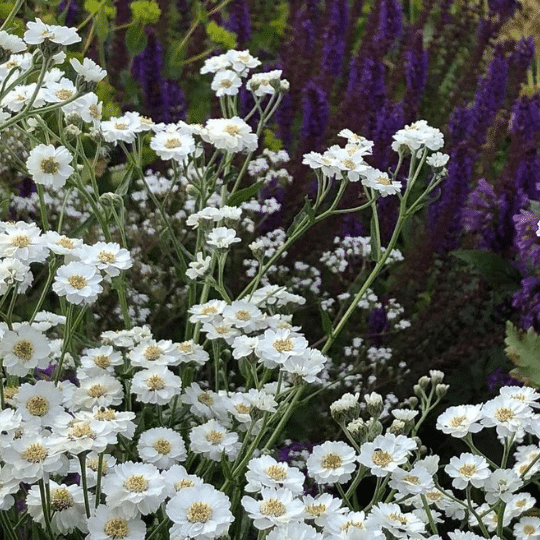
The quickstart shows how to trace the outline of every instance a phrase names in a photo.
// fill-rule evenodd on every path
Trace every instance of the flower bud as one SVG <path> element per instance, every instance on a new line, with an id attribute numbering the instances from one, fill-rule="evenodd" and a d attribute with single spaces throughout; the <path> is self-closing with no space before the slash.
<path id="1" fill-rule="evenodd" d="M 358 418 L 347 424 L 346 428 L 347 430 L 356 442 L 361 443 L 366 442 L 368 434 L 368 427 L 362 418 Z"/>
<path id="2" fill-rule="evenodd" d="M 428 387 L 431 382 L 431 380 L 430 378 L 426 376 L 422 376 L 419 380 L 418 383 L 421 388 L 425 391 Z"/>
<path id="3" fill-rule="evenodd" d="M 383 431 L 383 425 L 377 420 L 371 419 L 366 422 L 366 423 L 369 429 L 368 437 L 367 440 L 371 442 L 372 441 L 379 435 L 381 435 Z"/>
<path id="4" fill-rule="evenodd" d="M 413 396 L 412 396 L 408 398 L 407 401 L 411 409 L 415 409 L 418 405 L 419 400 L 418 399 L 417 397 Z"/>
<path id="5" fill-rule="evenodd" d="M 449 385 L 445 384 L 439 384 L 435 387 L 435 391 L 436 395 L 439 399 L 444 397 L 447 393 L 449 388 Z"/>
<path id="6" fill-rule="evenodd" d="M 437 384 L 441 383 L 444 379 L 445 374 L 441 371 L 437 370 L 430 370 L 429 373 L 432 383 L 436 385 Z"/>
<path id="7" fill-rule="evenodd" d="M 358 418 L 360 411 L 360 407 L 358 401 L 359 397 L 358 393 L 354 394 L 346 393 L 338 400 L 331 404 L 330 409 L 331 414 L 335 421 L 341 425 L 342 424 L 350 422 Z"/>
<path id="8" fill-rule="evenodd" d="M 405 434 L 405 426 L 406 428 L 405 422 L 395 419 L 390 426 L 387 431 L 392 434 L 396 435 L 401 435 Z"/>
<path id="9" fill-rule="evenodd" d="M 381 395 L 375 392 L 373 392 L 364 396 L 364 399 L 366 403 L 368 412 L 373 418 L 377 419 L 381 414 L 384 408 L 383 400 Z"/>

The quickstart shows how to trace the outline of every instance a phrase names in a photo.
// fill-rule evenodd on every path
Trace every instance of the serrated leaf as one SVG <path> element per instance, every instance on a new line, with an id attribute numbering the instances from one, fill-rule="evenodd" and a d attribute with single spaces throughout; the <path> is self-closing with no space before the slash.
<path id="1" fill-rule="evenodd" d="M 323 309 L 322 305 L 319 304 L 319 309 L 321 316 L 322 326 L 326 336 L 330 337 L 333 331 L 333 327 L 332 322 L 328 313 L 328 312 Z"/>
<path id="2" fill-rule="evenodd" d="M 101 3 L 97 0 L 85 0 L 84 5 L 84 9 L 88 11 L 93 14 L 95 14 L 99 11 L 101 7 Z"/>
<path id="3" fill-rule="evenodd" d="M 493 287 L 498 287 L 505 286 L 516 287 L 520 284 L 521 277 L 519 273 L 512 265 L 509 261 L 492 252 L 483 250 L 456 250 L 450 254 L 467 263 L 476 269 L 481 276 Z"/>
<path id="4" fill-rule="evenodd" d="M 146 47 L 148 39 L 146 34 L 140 26 L 136 25 L 131 25 L 128 29 L 126 33 L 126 45 L 128 50 L 131 55 L 135 56 L 143 52 Z"/>
<path id="5" fill-rule="evenodd" d="M 229 206 L 239 206 L 244 202 L 252 198 L 263 188 L 264 182 L 260 181 L 250 186 L 237 191 L 228 199 L 227 204 Z"/>
<path id="6" fill-rule="evenodd" d="M 517 367 L 511 371 L 511 375 L 540 389 L 540 336 L 536 333 L 532 327 L 526 332 L 519 330 L 508 320 L 506 327 L 505 352 L 508 357 Z"/>
<path id="7" fill-rule="evenodd" d="M 206 30 L 208 35 L 212 41 L 222 46 L 227 49 L 234 49 L 236 46 L 236 35 L 233 33 L 218 25 L 214 21 L 210 21 L 206 26 Z"/>
<path id="8" fill-rule="evenodd" d="M 300 212 L 295 217 L 292 223 L 289 227 L 286 232 L 286 236 L 288 237 L 295 233 L 295 232 L 299 227 L 301 223 L 305 220 L 305 217 L 308 217 L 309 223 L 313 223 L 315 220 L 315 216 L 311 202 L 306 195 L 304 206 Z"/>

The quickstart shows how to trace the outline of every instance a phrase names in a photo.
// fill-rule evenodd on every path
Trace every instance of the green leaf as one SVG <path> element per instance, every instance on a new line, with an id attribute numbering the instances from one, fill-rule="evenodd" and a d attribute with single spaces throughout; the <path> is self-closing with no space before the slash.
<path id="1" fill-rule="evenodd" d="M 322 326 L 326 336 L 329 337 L 331 336 L 333 331 L 333 327 L 331 319 L 327 311 L 323 309 L 322 305 L 319 302 L 319 309 L 321 316 Z"/>
<path id="2" fill-rule="evenodd" d="M 110 31 L 111 31 L 111 27 L 109 23 L 109 19 L 105 11 L 106 10 L 100 10 L 95 16 L 94 22 L 95 24 L 94 28 L 96 35 L 101 42 L 105 41 L 109 35 Z"/>
<path id="3" fill-rule="evenodd" d="M 234 49 L 236 46 L 236 35 L 222 27 L 217 25 L 214 21 L 210 21 L 206 26 L 206 30 L 208 35 L 212 41 L 222 46 L 227 49 Z"/>
<path id="4" fill-rule="evenodd" d="M 520 274 L 512 265 L 509 261 L 492 252 L 481 250 L 456 250 L 450 254 L 467 263 L 473 267 L 491 286 L 496 287 L 506 286 L 515 288 L 519 285 L 521 278 Z"/>
<path id="5" fill-rule="evenodd" d="M 138 23 L 143 27 L 148 24 L 154 24 L 158 22 L 161 15 L 161 9 L 157 3 L 155 2 L 143 0 L 136 0 L 129 5 L 132 13 L 132 17 L 133 21 Z"/>
<path id="6" fill-rule="evenodd" d="M 261 181 L 243 189 L 237 191 L 228 199 L 227 204 L 229 206 L 239 206 L 244 202 L 250 199 L 256 195 L 262 188 L 264 184 L 264 181 Z"/>
<path id="7" fill-rule="evenodd" d="M 286 232 L 286 236 L 289 237 L 293 235 L 300 226 L 307 216 L 310 224 L 313 224 L 315 220 L 315 216 L 311 202 L 306 195 L 304 206 L 300 212 L 295 217 L 292 223 L 289 227 Z"/>
<path id="8" fill-rule="evenodd" d="M 167 78 L 174 79 L 180 78 L 182 72 L 186 50 L 185 45 L 184 47 L 181 40 L 175 40 L 170 43 L 167 49 L 165 57 L 165 73 Z"/>
<path id="9" fill-rule="evenodd" d="M 97 0 L 85 0 L 84 5 L 84 9 L 88 11 L 92 14 L 96 14 L 101 8 L 102 3 Z"/>
<path id="10" fill-rule="evenodd" d="M 146 34 L 140 26 L 135 24 L 135 25 L 130 26 L 126 33 L 126 45 L 129 52 L 132 56 L 137 55 L 144 51 L 146 47 L 148 39 Z"/>
<path id="11" fill-rule="evenodd" d="M 518 329 L 508 320 L 506 327 L 505 352 L 508 357 L 517 367 L 510 372 L 512 376 L 540 389 L 540 337 L 531 326 L 526 333 Z"/>
<path id="12" fill-rule="evenodd" d="M 196 0 L 194 3 L 195 17 L 199 22 L 205 25 L 208 24 L 209 20 L 209 16 L 207 11 L 203 4 L 200 0 Z"/>

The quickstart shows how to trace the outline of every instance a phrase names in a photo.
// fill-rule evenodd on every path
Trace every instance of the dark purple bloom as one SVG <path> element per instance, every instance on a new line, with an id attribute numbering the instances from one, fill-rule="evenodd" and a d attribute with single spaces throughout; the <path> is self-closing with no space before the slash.
<path id="1" fill-rule="evenodd" d="M 58 6 L 58 10 L 62 13 L 67 8 L 65 19 L 63 24 L 68 27 L 75 26 L 76 19 L 79 12 L 79 8 L 76 0 L 63 0 Z"/>
<path id="2" fill-rule="evenodd" d="M 492 187 L 483 177 L 478 182 L 477 186 L 470 194 L 466 205 L 463 210 L 462 221 L 463 227 L 465 231 L 473 233 L 477 236 L 476 247 L 480 249 L 494 249 L 496 242 L 496 234 L 494 227 L 498 215 L 500 210 L 499 205 L 499 200 Z"/>
<path id="3" fill-rule="evenodd" d="M 299 462 L 307 462 L 306 453 L 311 454 L 314 446 L 310 441 L 294 441 L 288 440 L 285 445 L 277 450 L 277 461 L 284 462 L 292 465 L 293 461 L 298 468 Z M 300 468 L 306 469 L 306 466 Z"/>
<path id="4" fill-rule="evenodd" d="M 510 375 L 506 373 L 498 372 L 492 372 L 487 378 L 486 382 L 490 392 L 494 394 L 498 394 L 501 388 L 507 386 L 523 386 L 523 383 Z"/>
<path id="5" fill-rule="evenodd" d="M 497 15 L 501 18 L 506 19 L 512 16 L 515 11 L 519 5 L 515 0 L 488 0 L 488 6 L 491 16 Z"/>
<path id="6" fill-rule="evenodd" d="M 398 0 L 380 0 L 379 5 L 379 17 L 377 30 L 373 38 L 373 45 L 380 51 L 386 51 L 401 35 L 403 31 L 403 16 L 401 4 Z"/>
<path id="7" fill-rule="evenodd" d="M 470 108 L 466 106 L 457 106 L 451 115 L 449 121 L 450 143 L 453 144 L 466 140 L 471 136 L 474 122 L 474 111 Z"/>
<path id="8" fill-rule="evenodd" d="M 521 96 L 516 100 L 512 109 L 512 119 L 511 130 L 513 135 L 519 135 L 521 139 L 538 141 L 540 138 L 540 99 L 536 93 L 533 97 Z"/>
<path id="9" fill-rule="evenodd" d="M 520 268 L 524 274 L 528 274 L 530 271 L 540 267 L 540 238 L 536 233 L 540 219 L 537 215 L 527 210 L 522 209 L 518 214 L 514 216 L 514 220 L 516 233 L 515 240 L 515 246 L 519 253 L 518 258 L 520 262 Z"/>
<path id="10" fill-rule="evenodd" d="M 540 276 L 531 276 L 523 279 L 521 283 L 521 289 L 516 292 L 513 296 L 512 302 L 512 306 L 521 311 L 521 324 L 522 328 L 527 329 L 533 327 L 535 331 L 540 332 Z"/>
<path id="11" fill-rule="evenodd" d="M 301 130 L 301 140 L 311 142 L 311 147 L 315 150 L 320 150 L 324 143 L 325 137 L 325 133 L 329 116 L 329 104 L 326 94 L 316 81 L 312 80 L 304 87 L 302 94 L 302 100 L 303 122 Z"/>
<path id="12" fill-rule="evenodd" d="M 343 0 L 335 0 L 330 4 L 328 22 L 324 29 L 322 41 L 323 45 L 322 50 L 322 71 L 323 79 L 329 77 L 331 80 L 339 75 L 343 60 L 345 49 L 345 37 L 348 24 L 348 2 Z"/>
<path id="13" fill-rule="evenodd" d="M 423 35 L 421 31 L 417 31 L 414 36 L 412 47 L 406 51 L 405 56 L 406 62 L 405 75 L 407 87 L 407 101 L 417 108 L 420 102 L 427 82 L 428 70 L 428 54 L 423 45 Z"/>
<path id="14" fill-rule="evenodd" d="M 346 214 L 342 220 L 341 233 L 341 237 L 351 236 L 349 237 L 364 236 L 367 234 L 365 228 L 361 222 L 356 215 L 352 214 Z"/>
<path id="15" fill-rule="evenodd" d="M 251 25 L 249 7 L 246 0 L 233 0 L 229 5 L 229 9 L 230 13 L 229 18 L 224 25 L 225 28 L 235 33 L 237 37 L 238 48 L 241 49 L 245 48 L 246 44 L 251 38 Z"/>
<path id="16" fill-rule="evenodd" d="M 380 334 L 384 331 L 387 325 L 388 321 L 386 312 L 385 308 L 381 306 L 370 311 L 368 318 L 368 325 L 370 333 Z"/>

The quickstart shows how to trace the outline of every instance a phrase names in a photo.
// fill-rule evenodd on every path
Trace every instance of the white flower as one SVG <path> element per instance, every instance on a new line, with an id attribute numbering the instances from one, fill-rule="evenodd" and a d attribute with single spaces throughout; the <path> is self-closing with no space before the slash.
<path id="1" fill-rule="evenodd" d="M 246 86 L 252 91 L 255 96 L 261 97 L 264 95 L 271 95 L 275 94 L 280 85 L 280 79 L 282 74 L 282 70 L 273 70 L 268 72 L 255 74 L 251 77 Z"/>
<path id="2" fill-rule="evenodd" d="M 426 158 L 426 163 L 434 168 L 442 168 L 447 164 L 449 159 L 449 155 L 440 152 L 436 152 Z"/>
<path id="3" fill-rule="evenodd" d="M 363 185 L 374 189 L 381 194 L 382 197 L 399 193 L 401 189 L 401 182 L 391 180 L 387 173 L 374 168 L 367 168 L 361 172 L 362 180 Z"/>
<path id="4" fill-rule="evenodd" d="M 283 363 L 291 356 L 303 356 L 307 354 L 308 342 L 302 335 L 287 329 L 272 330 L 268 328 L 265 332 L 263 337 L 260 337 L 256 350 L 256 355 L 260 358 L 263 365 L 271 369 Z"/>
<path id="5" fill-rule="evenodd" d="M 194 362 L 199 365 L 204 365 L 209 359 L 209 355 L 200 344 L 194 344 L 193 340 L 188 340 L 177 344 L 178 352 L 179 350 L 180 363 Z"/>
<path id="6" fill-rule="evenodd" d="M 189 263 L 189 267 L 185 272 L 188 277 L 192 280 L 194 280 L 205 275 L 209 268 L 210 267 L 211 257 L 209 256 L 204 257 L 203 252 L 198 252 L 196 255 L 196 260 Z"/>
<path id="7" fill-rule="evenodd" d="M 239 438 L 237 432 L 229 431 L 224 427 L 214 418 L 204 424 L 193 428 L 190 433 L 190 448 L 193 452 L 202 454 L 207 458 L 214 461 L 220 461 L 223 454 L 231 461 L 235 459 L 238 454 L 240 446 Z"/>
<path id="8" fill-rule="evenodd" d="M 258 145 L 257 135 L 253 133 L 251 127 L 243 120 L 237 116 L 227 119 L 209 119 L 206 124 L 205 130 L 201 132 L 202 138 L 207 142 L 213 144 L 216 148 L 230 152 L 239 152 L 245 150 L 252 152 L 256 150 Z"/>
<path id="9" fill-rule="evenodd" d="M 249 70 L 261 65 L 261 62 L 257 58 L 252 56 L 248 50 L 240 51 L 230 49 L 226 54 L 225 52 L 225 57 L 230 63 L 231 68 L 236 71 L 239 75 L 243 77 L 247 75 Z"/>
<path id="10" fill-rule="evenodd" d="M 87 532 L 84 495 L 81 487 L 76 485 L 59 484 L 49 479 L 50 509 L 52 514 L 51 521 L 52 530 L 61 535 L 67 535 L 77 529 L 83 532 Z M 35 485 L 30 488 L 26 499 L 26 503 L 28 510 L 28 514 L 38 523 L 45 527 L 45 518 L 43 512 L 43 503 L 41 497 L 39 486 Z M 92 496 L 89 501 L 93 501 Z"/>
<path id="11" fill-rule="evenodd" d="M 383 477 L 396 470 L 398 466 L 406 462 L 411 451 L 417 448 L 416 442 L 402 435 L 397 436 L 389 433 L 385 435 L 379 435 L 370 443 L 366 442 L 361 447 L 361 452 L 358 461 L 365 466 L 370 468 L 372 473 L 376 476 Z"/>
<path id="12" fill-rule="evenodd" d="M 1 260 L 0 261 L 0 295 L 4 295 L 10 287 L 16 286 L 18 293 L 23 294 L 33 282 L 33 275 L 28 264 L 26 264 L 15 258 L 6 258 Z"/>
<path id="13" fill-rule="evenodd" d="M 508 501 L 506 509 L 511 516 L 515 518 L 521 515 L 532 508 L 536 505 L 536 499 L 527 492 L 523 493 L 513 494 L 509 501 Z"/>
<path id="14" fill-rule="evenodd" d="M 165 485 L 158 470 L 154 465 L 147 463 L 134 463 L 130 461 L 115 466 L 111 473 L 103 479 L 103 491 L 106 495 L 107 505 L 114 507 L 121 507 L 124 514 L 130 518 L 134 518 L 140 513 L 144 515 L 150 514 L 156 511 L 165 498 Z"/>
<path id="15" fill-rule="evenodd" d="M 299 499 L 295 499 L 293 494 L 290 490 L 283 488 L 269 488 L 263 487 L 260 494 L 262 498 L 260 501 L 248 496 L 244 496 L 241 501 L 242 505 L 250 517 L 254 522 L 254 526 L 260 530 L 264 530 L 276 525 L 278 526 L 286 524 L 292 521 L 299 521 L 304 509 L 304 505 Z"/>
<path id="16" fill-rule="evenodd" d="M 239 76 L 235 71 L 228 69 L 224 69 L 217 72 L 215 75 L 210 88 L 215 92 L 217 97 L 228 95 L 232 96 L 237 95 L 242 82 Z"/>
<path id="17" fill-rule="evenodd" d="M 169 340 L 165 340 L 145 339 L 135 347 L 132 350 L 128 355 L 132 365 L 139 367 L 150 368 L 154 366 L 172 366 L 180 364 L 180 353 L 176 344 Z"/>
<path id="18" fill-rule="evenodd" d="M 121 117 L 114 117 L 107 121 L 100 122 L 100 128 L 105 141 L 114 143 L 116 145 L 119 140 L 128 143 L 133 142 L 140 127 L 140 120 L 134 116 L 128 116 L 127 114 Z"/>
<path id="19" fill-rule="evenodd" d="M 245 332 L 248 333 L 258 329 L 262 322 L 263 316 L 259 308 L 252 303 L 242 300 L 237 301 L 233 301 L 231 305 L 224 307 L 222 314 L 224 321 L 232 324 L 237 328 L 241 329 Z"/>
<path id="20" fill-rule="evenodd" d="M 522 436 L 525 428 L 529 423 L 533 416 L 531 407 L 526 402 L 518 400 L 502 395 L 500 395 L 483 404 L 482 409 L 482 415 L 481 424 L 487 427 L 496 427 L 498 437 Z"/>
<path id="21" fill-rule="evenodd" d="M 439 150 L 444 145 L 444 139 L 441 131 L 428 125 L 425 120 L 420 120 L 404 127 L 393 135 L 392 150 L 399 151 L 400 147 L 407 147 L 412 153 L 424 146 L 433 151 Z"/>
<path id="22" fill-rule="evenodd" d="M 207 236 L 207 244 L 220 249 L 227 249 L 231 244 L 236 243 L 242 240 L 236 236 L 236 230 L 224 227 L 216 227 L 209 232 Z"/>
<path id="23" fill-rule="evenodd" d="M 63 107 L 66 113 L 77 113 L 85 123 L 91 124 L 97 129 L 100 124 L 102 114 L 103 104 L 95 93 L 89 92 Z"/>
<path id="24" fill-rule="evenodd" d="M 62 392 L 55 386 L 53 382 L 40 380 L 33 384 L 27 383 L 22 384 L 14 398 L 17 409 L 20 413 L 22 418 L 27 421 L 37 421 L 43 426 L 51 426 L 56 416 L 64 412 L 62 405 Z"/>
<path id="25" fill-rule="evenodd" d="M 0 234 L 0 257 L 12 257 L 17 259 L 26 264 L 34 262 L 44 262 L 48 255 L 48 248 L 45 240 L 41 235 L 41 230 L 33 223 L 27 223 L 21 221 L 14 223 L 8 223 L 4 224 L 4 229 Z"/>
<path id="26" fill-rule="evenodd" d="M 301 522 L 292 521 L 283 525 L 278 526 L 271 530 L 265 540 L 288 540 L 292 539 L 297 540 L 325 540 L 323 534 L 318 532 L 314 527 Z"/>
<path id="27" fill-rule="evenodd" d="M 519 476 L 528 479 L 534 474 L 536 474 L 540 469 L 540 460 L 536 460 L 540 453 L 540 448 L 536 445 L 517 446 L 514 458 L 516 462 L 513 468 L 517 472 Z"/>
<path id="28" fill-rule="evenodd" d="M 81 41 L 81 37 L 77 33 L 75 28 L 66 27 L 54 25 L 49 25 L 42 22 L 38 17 L 35 22 L 27 22 L 27 29 L 24 34 L 24 39 L 27 44 L 40 44 L 47 40 L 60 45 L 70 45 Z"/>
<path id="29" fill-rule="evenodd" d="M 183 489 L 173 496 L 166 505 L 166 513 L 173 523 L 170 534 L 171 538 L 175 536 L 182 538 L 189 538 L 197 540 L 206 540 L 219 537 L 227 534 L 230 524 L 235 520 L 230 510 L 230 502 L 227 496 L 210 485 L 204 484 L 201 486 Z"/>
<path id="30" fill-rule="evenodd" d="M 516 540 L 536 540 L 540 539 L 540 518 L 533 516 L 527 516 L 521 518 L 518 523 L 515 524 L 513 530 Z"/>
<path id="31" fill-rule="evenodd" d="M 232 64 L 230 60 L 225 53 L 220 55 L 213 56 L 206 59 L 203 66 L 200 70 L 200 74 L 215 73 L 221 70 L 229 69 Z"/>
<path id="32" fill-rule="evenodd" d="M 476 433 L 482 430 L 482 426 L 480 423 L 482 416 L 480 405 L 461 405 L 450 407 L 438 417 L 436 427 L 444 433 L 457 438 L 462 438 L 471 433 Z"/>
<path id="33" fill-rule="evenodd" d="M 187 457 L 187 453 L 184 442 L 181 435 L 170 428 L 160 427 L 145 430 L 141 435 L 137 445 L 137 449 L 139 456 L 144 462 L 151 463 L 160 469 L 168 469 L 173 465 L 183 460 Z"/>
<path id="34" fill-rule="evenodd" d="M 43 333 L 25 323 L 16 330 L 6 330 L 0 342 L 0 354 L 3 359 L 3 365 L 8 373 L 12 375 L 25 376 L 36 367 L 42 369 L 46 368 L 49 364 L 49 358 L 50 348 L 49 341 Z"/>
<path id="35" fill-rule="evenodd" d="M 501 396 L 504 396 L 525 403 L 531 407 L 536 408 L 540 407 L 540 403 L 537 402 L 540 397 L 540 395 L 537 391 L 530 387 L 522 386 L 505 386 L 500 388 L 499 392 Z"/>
<path id="36" fill-rule="evenodd" d="M 452 486 L 457 489 L 465 489 L 470 483 L 475 487 L 483 487 L 485 481 L 491 474 L 487 461 L 483 456 L 475 455 L 468 453 L 462 453 L 459 457 L 453 456 L 450 460 L 449 464 L 445 466 L 445 471 L 452 479 Z"/>
<path id="37" fill-rule="evenodd" d="M 77 410 L 81 409 L 90 410 L 94 407 L 102 407 L 117 406 L 121 404 L 123 399 L 123 385 L 114 377 L 106 373 L 95 377 L 90 377 L 80 380 L 80 387 L 76 389 L 72 397 L 73 403 L 73 410 Z"/>
<path id="38" fill-rule="evenodd" d="M 88 528 L 88 534 L 85 540 L 144 540 L 146 535 L 146 526 L 143 520 L 137 515 L 130 517 L 126 516 L 122 507 L 112 507 L 109 505 L 99 505 L 87 522 Z"/>
<path id="39" fill-rule="evenodd" d="M 315 446 L 307 461 L 308 474 L 318 483 L 322 484 L 337 483 L 344 483 L 349 481 L 356 467 L 357 456 L 354 449 L 344 442 L 340 442 L 326 441 L 324 444 Z"/>
<path id="40" fill-rule="evenodd" d="M 424 523 L 413 513 L 403 513 L 398 504 L 392 503 L 379 503 L 373 507 L 369 517 L 372 524 L 387 530 L 393 536 L 399 538 L 407 538 L 407 536 L 416 536 L 418 533 L 422 538 L 425 527 Z"/>
<path id="41" fill-rule="evenodd" d="M 83 240 L 76 238 L 70 238 L 55 231 L 49 229 L 43 236 L 47 243 L 47 245 L 52 252 L 59 255 L 67 255 L 73 258 L 75 250 L 76 249 L 83 246 Z"/>
<path id="42" fill-rule="evenodd" d="M 295 494 L 301 494 L 303 491 L 303 486 L 305 478 L 303 473 L 295 467 L 290 467 L 286 462 L 278 462 L 270 456 L 266 455 L 260 457 L 251 459 L 248 465 L 248 469 L 245 476 L 248 483 L 244 489 L 248 492 L 258 492 L 264 487 L 272 487 L 276 488 L 283 487 L 289 489 Z"/>
<path id="43" fill-rule="evenodd" d="M 97 376 L 105 373 L 113 374 L 115 366 L 123 365 L 123 358 L 121 353 L 114 350 L 112 346 L 102 346 L 102 347 L 83 350 L 83 354 L 80 358 L 81 367 L 88 376 Z"/>
<path id="44" fill-rule="evenodd" d="M 182 465 L 176 464 L 173 465 L 167 470 L 162 471 L 162 477 L 167 486 L 170 496 L 182 490 L 195 487 L 199 488 L 204 484 L 203 480 L 197 476 L 188 474 L 187 470 Z"/>
<path id="45" fill-rule="evenodd" d="M 43 96 L 43 92 L 42 88 L 39 88 L 36 94 L 36 83 L 32 83 L 27 85 L 19 85 L 8 92 L 2 97 L 0 104 L 13 112 L 18 112 L 22 110 L 22 108 L 29 104 L 33 98 L 32 106 L 33 108 L 42 107 L 45 103 Z"/>
<path id="46" fill-rule="evenodd" d="M 507 502 L 512 498 L 512 494 L 522 486 L 523 482 L 516 472 L 511 469 L 499 469 L 492 472 L 489 477 L 485 482 L 483 488 L 486 494 L 486 502 L 490 504 L 494 504 L 500 500 Z"/>
<path id="47" fill-rule="evenodd" d="M 344 514 L 345 510 L 341 505 L 342 501 L 327 493 L 324 493 L 315 497 L 306 494 L 302 499 L 304 504 L 304 519 L 309 520 L 314 520 L 315 524 L 321 527 L 325 527 L 332 516 Z"/>
<path id="48" fill-rule="evenodd" d="M 389 483 L 390 487 L 398 491 L 404 495 L 411 495 L 424 494 L 434 488 L 434 482 L 432 476 L 425 466 L 418 463 L 409 471 L 399 468 L 395 469 L 391 474 L 391 479 Z"/>
<path id="49" fill-rule="evenodd" d="M 0 34 L 0 49 L 1 49 L 12 54 L 19 53 L 25 51 L 27 47 L 23 40 L 20 38 L 1 29 Z"/>
<path id="50" fill-rule="evenodd" d="M 70 59 L 70 63 L 75 71 L 80 76 L 85 80 L 89 82 L 98 82 L 102 80 L 107 74 L 106 70 L 105 70 L 98 65 L 92 60 L 85 57 L 82 64 L 78 60 L 74 58 Z"/>
<path id="51" fill-rule="evenodd" d="M 195 152 L 195 141 L 191 134 L 181 132 L 177 125 L 171 124 L 164 130 L 157 133 L 150 141 L 150 147 L 164 160 L 168 160 L 173 159 L 181 163 L 190 155 Z"/>
<path id="52" fill-rule="evenodd" d="M 75 255 L 79 257 L 81 262 L 94 266 L 98 269 L 103 271 L 110 276 L 113 277 L 120 275 L 120 272 L 131 268 L 132 264 L 131 256 L 128 250 L 120 247 L 119 243 L 111 242 L 98 242 L 91 246 L 86 246 L 79 248 L 75 251 Z"/>
<path id="53" fill-rule="evenodd" d="M 76 95 L 77 90 L 72 81 L 64 77 L 62 77 L 60 81 L 50 81 L 43 89 L 43 97 L 46 102 L 51 103 L 60 103 L 68 100 Z M 71 112 L 69 111 L 71 103 L 69 103 L 61 109 L 66 113 Z"/>
<path id="54" fill-rule="evenodd" d="M 103 290 L 101 284 L 102 278 L 95 267 L 81 262 L 74 261 L 66 265 L 61 266 L 58 270 L 52 288 L 60 296 L 65 296 L 68 302 L 76 304 L 90 304 L 96 301 L 98 296 Z"/>
<path id="55" fill-rule="evenodd" d="M 132 380 L 131 392 L 137 395 L 136 399 L 141 402 L 146 403 L 152 403 L 162 405 L 168 404 L 174 396 L 180 394 L 182 387 L 182 380 L 165 366 L 156 365 L 150 368 L 135 373 Z"/>

